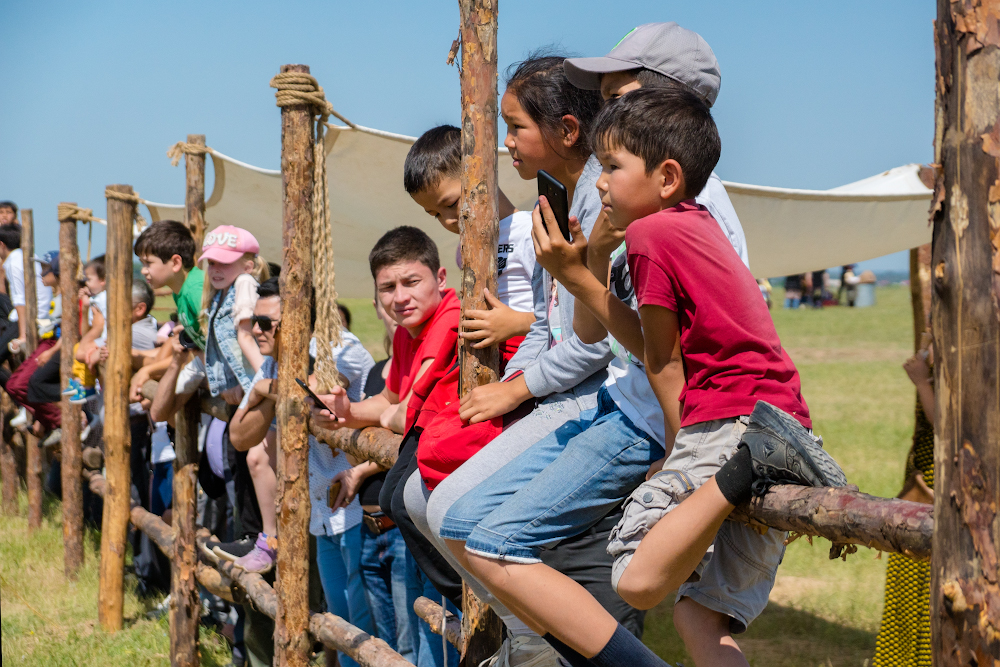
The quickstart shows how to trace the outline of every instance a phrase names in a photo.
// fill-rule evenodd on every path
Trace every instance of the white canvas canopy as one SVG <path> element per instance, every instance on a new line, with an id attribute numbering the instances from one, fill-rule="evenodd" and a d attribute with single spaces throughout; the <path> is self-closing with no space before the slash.
<path id="1" fill-rule="evenodd" d="M 906 165 L 868 179 L 826 191 L 796 190 L 731 183 L 725 184 L 747 235 L 751 267 L 758 278 L 799 273 L 864 260 L 930 242 L 927 214 L 931 193 L 917 178 L 918 165 Z M 367 257 L 378 238 L 389 229 L 404 224 L 422 227 L 437 243 L 452 286 L 457 286 L 460 277 L 455 260 L 458 237 L 448 232 L 411 200 L 402 187 L 403 162 L 414 138 L 362 127 L 331 126 L 326 138 L 327 166 L 338 292 L 345 297 L 372 297 L 373 289 Z M 259 240 L 263 257 L 281 263 L 282 231 L 281 171 L 257 168 L 212 150 L 215 181 L 213 192 L 205 204 L 208 230 L 225 223 L 250 230 Z M 518 209 L 531 209 L 537 194 L 535 181 L 521 181 L 504 149 L 500 149 L 499 185 Z M 147 203 L 152 221 L 167 219 L 183 220 L 185 207 Z"/>

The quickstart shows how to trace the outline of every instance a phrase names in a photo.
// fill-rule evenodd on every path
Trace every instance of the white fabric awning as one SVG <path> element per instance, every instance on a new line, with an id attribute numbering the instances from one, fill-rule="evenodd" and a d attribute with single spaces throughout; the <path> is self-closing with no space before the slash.
<path id="1" fill-rule="evenodd" d="M 859 182 L 826 191 L 795 190 L 730 183 L 725 184 L 746 233 L 752 271 L 760 278 L 804 272 L 864 260 L 930 242 L 927 214 L 931 194 L 917 178 L 918 165 L 907 165 Z M 374 295 L 367 255 L 380 236 L 393 227 L 405 224 L 421 227 L 436 241 L 452 287 L 458 285 L 460 277 L 455 261 L 458 237 L 448 232 L 411 200 L 402 187 L 403 162 L 414 138 L 362 127 L 331 126 L 326 138 L 327 164 L 338 293 L 345 297 L 370 297 Z M 257 237 L 265 260 L 282 263 L 282 208 L 280 171 L 257 168 L 212 150 L 215 181 L 213 192 L 206 202 L 206 224 L 209 230 L 223 223 L 246 228 Z M 537 192 L 535 181 L 522 181 L 512 166 L 506 149 L 500 149 L 499 185 L 519 210 L 533 207 Z M 184 207 L 147 203 L 152 221 L 184 218 Z"/>
<path id="2" fill-rule="evenodd" d="M 931 242 L 931 229 L 928 223 L 932 191 L 925 187 L 918 176 L 920 164 L 908 164 L 869 178 L 825 191 L 789 189 L 724 182 L 747 237 L 751 271 L 759 278 L 783 276 L 828 268 L 875 258 Z"/>

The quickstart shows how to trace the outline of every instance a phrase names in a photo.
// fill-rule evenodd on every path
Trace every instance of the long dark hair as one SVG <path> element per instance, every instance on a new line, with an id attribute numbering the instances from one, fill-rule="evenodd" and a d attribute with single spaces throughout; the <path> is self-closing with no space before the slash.
<path id="1" fill-rule="evenodd" d="M 512 64 L 506 71 L 506 86 L 532 120 L 539 125 L 543 135 L 553 148 L 563 124 L 562 116 L 573 115 L 580 124 L 579 137 L 571 149 L 571 155 L 561 157 L 586 159 L 592 152 L 589 135 L 592 123 L 602 105 L 602 99 L 597 91 L 583 90 L 571 84 L 565 75 L 563 65 L 566 56 L 553 53 L 549 50 L 540 50 L 532 53 L 522 62 Z"/>

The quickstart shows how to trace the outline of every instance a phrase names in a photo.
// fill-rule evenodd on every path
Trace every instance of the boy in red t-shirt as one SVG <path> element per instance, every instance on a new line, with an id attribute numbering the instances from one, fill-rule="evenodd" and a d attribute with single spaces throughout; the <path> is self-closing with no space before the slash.
<path id="1" fill-rule="evenodd" d="M 343 388 L 334 387 L 329 395 L 320 397 L 325 405 L 312 407 L 312 417 L 323 428 L 361 428 L 380 425 L 404 435 L 396 463 L 386 476 L 379 497 L 379 504 L 388 521 L 385 525 L 397 525 L 410 553 L 422 571 L 437 590 L 460 605 L 462 581 L 446 561 L 420 532 L 406 512 L 403 496 L 406 481 L 416 468 L 416 453 L 421 434 L 441 409 L 440 395 L 456 362 L 458 333 L 461 305 L 454 290 L 446 288 L 446 269 L 441 267 L 437 246 L 425 232 L 415 227 L 401 226 L 387 232 L 376 244 L 368 257 L 376 288 L 376 295 L 385 312 L 399 324 L 393 338 L 393 355 L 385 387 L 381 393 L 356 403 L 350 402 Z M 451 391 L 457 400 L 457 386 Z"/>
<path id="2" fill-rule="evenodd" d="M 423 424 L 421 409 L 431 390 L 455 362 L 458 325 L 461 307 L 454 290 L 446 288 L 446 269 L 440 265 L 437 247 L 426 233 L 414 227 L 401 226 L 387 232 L 376 244 L 369 256 L 377 296 L 384 310 L 399 324 L 393 339 L 393 355 L 385 388 L 381 393 L 356 403 L 350 402 L 344 389 L 336 386 L 324 399 L 325 406 L 315 406 L 313 410 L 317 424 L 325 428 L 361 428 L 380 425 L 401 434 Z"/>
<path id="3" fill-rule="evenodd" d="M 681 589 L 673 618 L 689 652 L 699 667 L 748 664 L 730 635 L 741 630 L 764 608 L 783 549 L 780 535 L 761 536 L 741 524 L 723 523 L 734 507 L 778 482 L 830 487 L 845 484 L 842 472 L 807 430 L 810 424 L 796 369 L 782 348 L 753 278 L 706 209 L 694 202 L 718 160 L 722 145 L 707 106 L 691 91 L 679 89 L 636 89 L 609 103 L 598 117 L 591 135 L 604 171 L 597 182 L 607 217 L 597 222 L 588 242 L 572 217 L 573 243 L 564 241 L 547 202 L 541 198 L 532 223 L 537 261 L 577 298 L 574 328 L 582 341 L 593 343 L 611 334 L 628 362 L 613 362 L 595 419 L 563 434 L 566 444 L 544 440 L 452 506 L 441 530 L 452 549 L 506 606 L 541 634 L 573 665 L 646 667 L 663 664 L 580 587 L 537 560 L 537 547 L 575 533 L 600 502 L 632 493 L 608 551 L 617 556 L 612 582 L 625 601 L 644 610 L 656 605 L 669 591 Z M 649 443 L 657 406 L 666 418 L 665 457 L 639 471 L 638 464 L 658 448 Z M 613 231 L 635 223 L 626 233 L 629 273 L 611 270 L 611 255 L 619 243 Z M 522 485 L 505 496 L 501 487 L 513 479 Z M 542 506 L 535 495 L 554 505 L 525 524 Z M 560 452 L 549 464 L 544 447 Z M 645 468 L 654 479 L 640 484 Z"/>

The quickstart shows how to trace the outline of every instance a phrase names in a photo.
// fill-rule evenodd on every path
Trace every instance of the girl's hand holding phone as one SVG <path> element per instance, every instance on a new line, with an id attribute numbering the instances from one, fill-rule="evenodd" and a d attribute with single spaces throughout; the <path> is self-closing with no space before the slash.
<path id="1" fill-rule="evenodd" d="M 569 228 L 573 239 L 572 243 L 567 242 L 559 229 L 547 199 L 542 196 L 532 213 L 533 226 L 532 237 L 537 260 L 554 278 L 563 283 L 576 282 L 582 272 L 590 274 L 587 268 L 588 243 L 577 218 L 573 215 L 569 219 Z"/>

